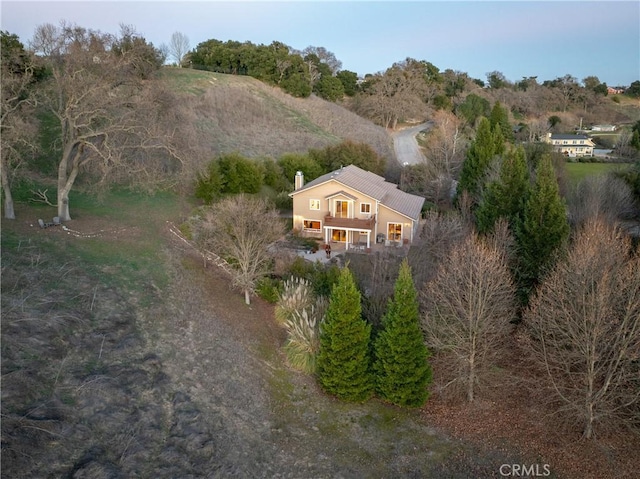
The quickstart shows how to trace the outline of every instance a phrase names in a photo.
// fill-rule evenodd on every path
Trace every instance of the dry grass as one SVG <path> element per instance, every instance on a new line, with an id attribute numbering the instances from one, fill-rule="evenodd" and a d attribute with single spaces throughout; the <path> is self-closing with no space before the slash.
<path id="1" fill-rule="evenodd" d="M 419 415 L 375 402 L 353 407 L 323 395 L 311 378 L 288 369 L 282 349 L 287 333 L 274 322 L 274 307 L 257 299 L 249 308 L 214 268 L 203 269 L 201 258 L 178 243 L 154 221 L 139 222 L 133 239 L 145 245 L 135 249 L 125 231 L 116 237 L 85 238 L 31 227 L 24 223 L 3 223 L 2 320 L 2 472 L 5 477 L 379 477 L 423 477 L 462 447 L 418 419 Z M 459 470 L 472 470 L 479 459 L 490 460 L 484 451 L 452 458 Z M 130 201 L 130 208 L 145 210 L 150 218 L 157 214 L 147 202 Z M 75 231 L 95 231 L 89 220 L 74 220 Z M 139 253 L 150 248 L 155 250 L 155 263 L 148 263 Z M 158 272 L 146 273 L 160 264 L 168 280 L 157 282 Z M 135 275 L 118 267 L 118 262 L 130 262 Z M 120 256 L 110 254 L 119 248 Z"/>
<path id="2" fill-rule="evenodd" d="M 389 160 L 394 157 L 391 139 L 385 130 L 338 105 L 315 97 L 303 99 L 291 97 L 277 88 L 269 86 L 249 77 L 228 75 L 185 69 L 168 69 L 163 72 L 163 78 L 174 89 L 183 93 L 182 107 L 197 131 L 194 145 L 202 162 L 222 153 L 236 152 L 251 157 L 278 157 L 289 152 L 305 152 L 312 148 L 323 148 L 346 139 L 369 144 L 375 151 Z"/>

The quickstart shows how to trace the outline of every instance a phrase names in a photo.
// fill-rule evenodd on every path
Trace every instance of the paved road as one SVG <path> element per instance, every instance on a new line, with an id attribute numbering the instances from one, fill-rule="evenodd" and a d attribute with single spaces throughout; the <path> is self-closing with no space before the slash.
<path id="1" fill-rule="evenodd" d="M 393 133 L 392 137 L 394 141 L 394 148 L 397 160 L 402 165 L 410 165 L 417 164 L 425 160 L 420 150 L 415 136 L 420 132 L 428 129 L 432 127 L 432 123 L 430 121 L 410 128 L 406 128 Z"/>

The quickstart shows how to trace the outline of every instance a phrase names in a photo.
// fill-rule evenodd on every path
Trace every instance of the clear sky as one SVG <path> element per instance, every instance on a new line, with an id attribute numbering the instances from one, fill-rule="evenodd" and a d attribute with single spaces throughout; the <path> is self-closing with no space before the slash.
<path id="1" fill-rule="evenodd" d="M 610 86 L 625 85 L 640 79 L 640 1 L 466 1 L 372 1 L 233 1 L 101 1 L 1 1 L 1 29 L 18 35 L 27 46 L 36 26 L 45 23 L 58 24 L 62 19 L 89 28 L 117 34 L 121 23 L 135 26 L 137 31 L 156 46 L 169 42 L 172 33 L 177 31 L 187 35 L 192 48 L 209 39 L 244 41 L 267 44 L 277 40 L 297 49 L 313 46 L 324 47 L 335 54 L 345 68 L 361 75 L 382 71 L 407 57 L 429 61 L 441 70 L 451 69 L 468 73 L 471 77 L 486 80 L 487 72 L 500 71 L 512 82 L 527 76 L 537 76 L 540 83 L 570 74 L 580 81 L 587 76 L 595 76 Z"/>

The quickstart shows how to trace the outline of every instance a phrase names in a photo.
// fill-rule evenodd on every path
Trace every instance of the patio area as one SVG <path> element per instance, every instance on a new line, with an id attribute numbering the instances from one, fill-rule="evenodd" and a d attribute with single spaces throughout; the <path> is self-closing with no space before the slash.
<path id="1" fill-rule="evenodd" d="M 297 255 L 311 262 L 319 261 L 322 263 L 327 263 L 338 258 L 344 258 L 346 253 L 361 254 L 373 254 L 377 252 L 389 251 L 394 252 L 400 255 L 404 255 L 408 252 L 409 245 L 386 245 L 382 243 L 378 243 L 372 244 L 370 248 L 366 248 L 366 244 L 349 244 L 348 249 L 346 243 L 340 242 L 330 242 L 331 249 L 331 253 L 328 257 L 326 253 L 322 248 L 323 244 L 319 243 L 319 249 L 313 253 L 311 250 L 298 250 Z"/>

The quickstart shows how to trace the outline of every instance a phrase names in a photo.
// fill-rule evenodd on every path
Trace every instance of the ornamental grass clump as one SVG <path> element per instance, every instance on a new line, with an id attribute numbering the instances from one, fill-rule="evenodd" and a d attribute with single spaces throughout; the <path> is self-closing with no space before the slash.
<path id="1" fill-rule="evenodd" d="M 300 278 L 292 278 L 284 283 L 283 291 L 276 307 L 276 321 L 287 330 L 288 336 L 284 347 L 288 360 L 292 367 L 309 374 L 314 374 L 316 370 L 316 359 L 319 348 L 319 333 L 320 325 L 324 318 L 327 303 L 323 297 L 316 298 L 308 281 Z"/>
<path id="2" fill-rule="evenodd" d="M 284 326 L 285 322 L 290 318 L 294 311 L 301 311 L 311 306 L 315 300 L 312 288 L 309 282 L 305 279 L 298 277 L 291 277 L 289 280 L 285 280 L 275 310 L 275 317 L 278 324 Z"/>

